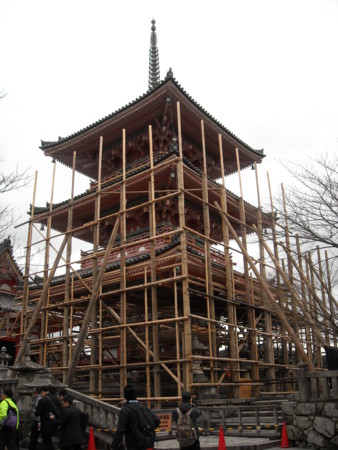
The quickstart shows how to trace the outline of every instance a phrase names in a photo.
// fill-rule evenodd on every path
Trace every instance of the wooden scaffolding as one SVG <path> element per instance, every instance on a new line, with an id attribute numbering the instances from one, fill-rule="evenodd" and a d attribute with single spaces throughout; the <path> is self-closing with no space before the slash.
<path id="1" fill-rule="evenodd" d="M 23 288 L 17 297 L 23 310 L 7 319 L 13 334 L 21 338 L 17 361 L 23 358 L 26 345 L 30 341 L 32 359 L 47 367 L 66 384 L 110 402 L 120 401 L 127 381 L 136 384 L 140 397 L 159 407 L 164 402 L 177 401 L 183 389 L 192 391 L 200 398 L 225 398 L 254 397 L 298 390 L 295 371 L 299 362 L 307 362 L 310 367 L 322 367 L 322 350 L 325 345 L 336 345 L 336 336 L 329 329 L 323 334 L 315 318 L 328 322 L 338 306 L 322 273 L 328 271 L 328 263 L 314 265 L 310 254 L 302 252 L 299 240 L 294 251 L 290 230 L 284 228 L 284 239 L 277 235 L 278 227 L 270 188 L 271 213 L 262 212 L 257 169 L 263 155 L 250 149 L 202 110 L 169 78 L 152 92 L 126 108 L 81 132 L 58 142 L 41 144 L 45 154 L 72 168 L 72 189 L 68 201 L 53 205 L 54 175 L 53 171 L 51 202 L 44 208 L 35 206 L 36 182 L 29 222 Z M 250 165 L 256 170 L 257 208 L 244 201 L 242 193 L 238 198 L 226 189 L 226 176 L 237 171 L 241 185 L 241 169 Z M 74 197 L 74 178 L 77 170 L 91 177 L 90 187 L 85 193 Z M 81 253 L 81 260 L 72 260 L 73 239 L 92 243 L 92 250 Z M 44 243 L 44 267 L 42 271 L 31 270 L 31 255 Z M 257 253 L 249 252 L 247 241 L 251 235 L 257 238 Z M 235 255 L 241 255 L 243 270 L 236 270 Z M 154 110 L 161 111 L 161 121 L 150 114 Z M 266 237 L 265 229 L 272 230 L 272 236 Z M 40 229 L 41 224 L 47 228 L 44 234 Z"/>

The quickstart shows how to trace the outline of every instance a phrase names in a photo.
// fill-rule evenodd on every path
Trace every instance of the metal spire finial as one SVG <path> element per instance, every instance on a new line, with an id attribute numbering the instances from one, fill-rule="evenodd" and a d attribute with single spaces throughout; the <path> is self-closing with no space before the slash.
<path id="1" fill-rule="evenodd" d="M 149 55 L 149 74 L 148 87 L 150 91 L 159 85 L 160 81 L 159 57 L 157 45 L 157 37 L 156 30 L 155 21 L 154 19 L 150 22 L 152 23 L 151 32 L 150 46 Z"/>

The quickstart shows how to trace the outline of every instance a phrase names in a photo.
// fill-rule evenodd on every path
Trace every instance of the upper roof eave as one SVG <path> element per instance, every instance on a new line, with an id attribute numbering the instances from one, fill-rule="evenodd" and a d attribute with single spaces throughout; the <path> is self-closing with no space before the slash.
<path id="1" fill-rule="evenodd" d="M 251 152 L 252 152 L 261 158 L 265 157 L 263 149 L 254 149 L 239 138 L 216 119 L 198 103 L 186 92 L 173 76 L 168 76 L 155 88 L 150 91 L 148 91 L 133 101 L 120 108 L 114 112 L 78 131 L 66 137 L 59 137 L 57 141 L 41 141 L 40 149 L 49 153 L 49 150 L 53 150 L 67 142 L 85 133 L 89 130 L 93 129 L 97 126 L 106 122 L 138 104 L 141 101 L 149 97 L 149 98 L 168 84 L 174 85 L 181 95 L 182 95 L 197 108 L 198 108 L 203 115 L 239 144 Z"/>

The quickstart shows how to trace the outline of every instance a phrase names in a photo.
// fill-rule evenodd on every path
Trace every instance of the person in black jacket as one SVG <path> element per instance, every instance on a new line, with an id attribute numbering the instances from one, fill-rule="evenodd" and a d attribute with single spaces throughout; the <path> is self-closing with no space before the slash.
<path id="1" fill-rule="evenodd" d="M 81 413 L 79 409 L 73 403 L 73 398 L 69 395 L 65 395 L 63 398 L 63 413 L 60 419 L 56 421 L 57 425 L 60 426 L 60 448 L 63 450 L 70 449 L 77 450 L 81 450 L 81 446 L 86 443 L 86 439 L 81 427 Z"/>
<path id="2" fill-rule="evenodd" d="M 119 416 L 117 427 L 111 446 L 112 450 L 118 450 L 120 443 L 125 435 L 125 447 L 129 450 L 147 450 L 140 447 L 135 431 L 136 409 L 148 409 L 137 401 L 135 388 L 129 384 L 127 384 L 124 389 L 124 396 L 127 401 L 126 405 L 121 410 Z M 154 413 L 152 413 L 154 424 L 154 429 L 160 425 L 160 418 Z"/>
<path id="3" fill-rule="evenodd" d="M 35 413 L 36 417 L 40 416 L 41 426 L 41 434 L 43 442 L 43 450 L 54 450 L 55 448 L 51 438 L 57 433 L 56 418 L 57 410 L 61 412 L 61 406 L 58 397 L 54 394 L 49 392 L 49 388 L 45 387 L 41 387 L 41 399 L 38 404 Z"/>
<path id="4" fill-rule="evenodd" d="M 178 407 L 182 414 L 186 414 L 190 409 L 191 411 L 190 416 L 194 425 L 195 431 L 196 429 L 197 438 L 196 442 L 192 445 L 183 450 L 200 450 L 199 433 L 197 422 L 198 417 L 201 415 L 201 412 L 192 401 L 192 394 L 189 392 L 182 392 L 182 401 Z M 175 423 L 178 419 L 178 413 L 176 409 L 172 413 L 172 418 Z"/>

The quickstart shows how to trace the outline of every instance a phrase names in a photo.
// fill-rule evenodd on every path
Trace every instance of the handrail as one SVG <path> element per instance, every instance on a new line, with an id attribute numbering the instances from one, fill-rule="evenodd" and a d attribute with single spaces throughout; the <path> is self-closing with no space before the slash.
<path id="1" fill-rule="evenodd" d="M 67 388 L 67 393 L 79 402 L 78 406 L 80 410 L 88 413 L 89 419 L 89 424 L 97 428 L 104 429 L 105 431 L 112 432 L 116 429 L 118 418 L 121 408 L 114 406 L 74 390 Z"/>
<path id="2" fill-rule="evenodd" d="M 300 399 L 301 402 L 306 402 L 319 400 L 337 400 L 338 396 L 338 370 L 331 370 L 309 371 L 306 363 L 298 363 L 298 380 Z"/>
<path id="3" fill-rule="evenodd" d="M 282 424 L 282 419 L 279 421 L 279 416 L 280 406 L 277 404 L 270 404 L 272 405 L 256 406 L 238 406 L 230 406 L 230 405 L 214 407 L 206 407 L 200 408 L 202 414 L 200 419 L 198 425 L 202 425 L 203 430 L 209 430 L 215 428 L 215 425 L 222 425 L 224 430 L 235 428 L 240 432 L 247 428 L 252 429 L 256 428 L 259 432 L 261 428 L 266 427 L 278 429 Z M 255 415 L 249 416 L 244 414 L 251 412 Z M 269 411 L 269 415 L 266 417 L 266 411 Z M 219 414 L 219 417 L 214 416 Z"/>

